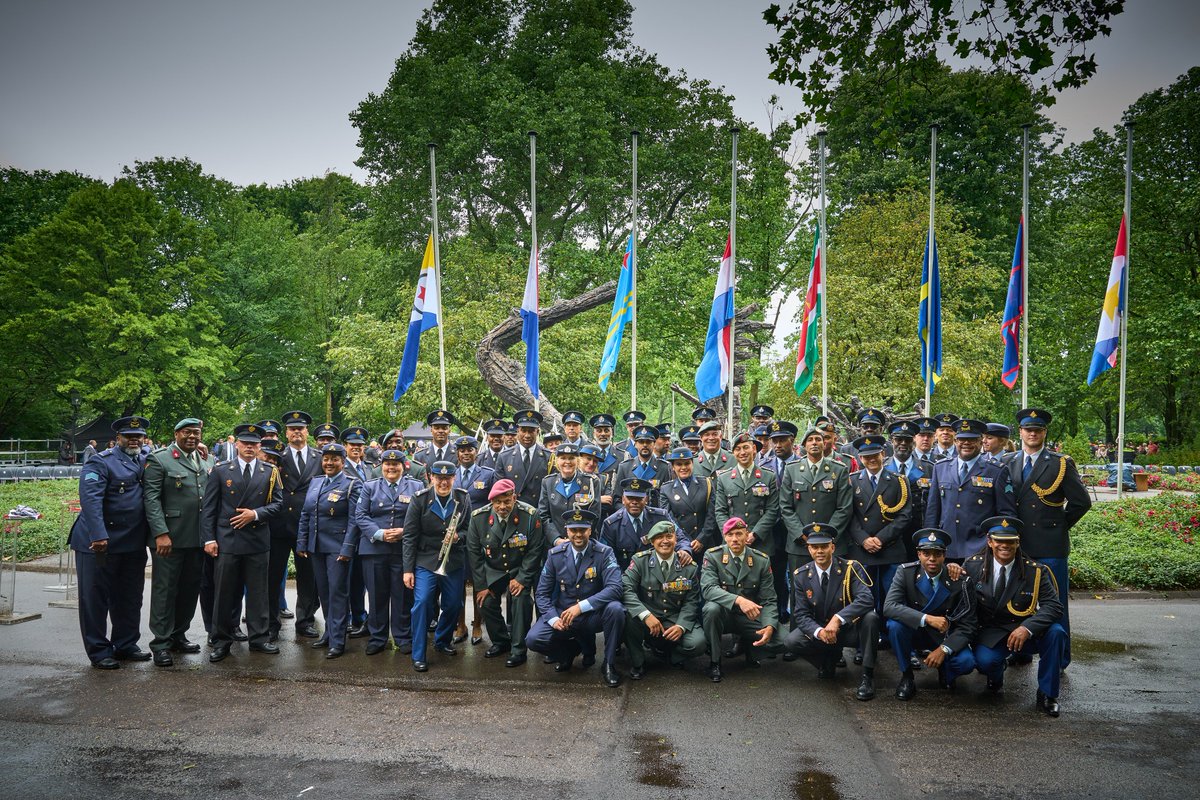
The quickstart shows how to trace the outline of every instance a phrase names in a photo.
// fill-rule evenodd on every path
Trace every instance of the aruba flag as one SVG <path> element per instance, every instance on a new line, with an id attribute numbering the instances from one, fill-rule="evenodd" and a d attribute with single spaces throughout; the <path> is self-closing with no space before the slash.
<path id="1" fill-rule="evenodd" d="M 1127 263 L 1127 237 L 1126 220 L 1123 215 L 1120 225 L 1117 242 L 1114 252 L 1102 311 L 1099 322 L 1094 351 L 1087 381 L 1090 386 L 1100 374 L 1117 365 L 1121 333 L 1122 321 L 1125 314 L 1126 299 Z"/>

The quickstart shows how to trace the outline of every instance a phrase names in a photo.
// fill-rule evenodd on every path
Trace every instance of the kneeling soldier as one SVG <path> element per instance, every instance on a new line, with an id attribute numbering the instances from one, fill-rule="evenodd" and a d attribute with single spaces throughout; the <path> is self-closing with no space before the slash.
<path id="1" fill-rule="evenodd" d="M 957 677 L 974 672 L 975 661 L 969 646 L 976 629 L 974 606 L 974 590 L 971 580 L 963 573 L 956 579 L 950 579 L 945 567 L 945 553 L 951 537 L 941 529 L 925 528 L 912 535 L 919 561 L 903 564 L 897 569 L 884 603 L 888 638 L 899 663 L 902 676 L 896 691 L 897 699 L 908 701 L 917 693 L 909 656 L 914 647 L 930 650 L 923 664 L 938 669 L 940 684 L 951 689 Z"/>
<path id="2" fill-rule="evenodd" d="M 516 500 L 514 483 L 506 478 L 495 482 L 489 493 L 490 504 L 473 511 L 467 535 L 467 548 L 476 604 L 480 609 L 491 643 L 483 657 L 492 658 L 508 653 L 506 667 L 515 667 L 526 662 L 525 638 L 530 629 L 534 602 L 532 589 L 546 551 L 544 534 L 535 508 Z M 502 599 L 507 599 L 508 624 L 501 613 Z"/>
<path id="3" fill-rule="evenodd" d="M 710 653 L 709 675 L 713 682 L 720 682 L 723 676 L 720 663 L 722 634 L 728 630 L 734 634 L 736 643 L 745 640 L 767 652 L 776 651 L 776 645 L 772 640 L 778 628 L 778 608 L 769 557 L 763 552 L 747 547 L 750 530 L 743 518 L 733 516 L 723 524 L 724 545 L 705 551 L 701 573 L 701 590 L 705 601 L 702 607 L 703 628 Z M 747 666 L 758 667 L 759 661 L 751 648 L 744 648 Z"/>
<path id="4" fill-rule="evenodd" d="M 802 532 L 812 561 L 794 570 L 792 577 L 792 629 L 784 643 L 788 652 L 803 656 L 817 667 L 819 678 L 833 678 L 843 646 L 861 647 L 863 654 L 863 675 L 856 693 L 858 700 L 868 701 L 874 697 L 873 677 L 880 623 L 878 615 L 874 611 L 874 598 L 869 577 L 864 567 L 855 561 L 834 556 L 836 531 L 830 524 L 813 523 L 805 526 Z"/>
<path id="5" fill-rule="evenodd" d="M 651 636 L 651 649 L 669 658 L 672 664 L 682 666 L 685 660 L 699 655 L 705 648 L 704 630 L 698 625 L 700 594 L 699 569 L 693 561 L 685 565 L 676 555 L 675 526 L 669 521 L 660 521 L 651 528 L 647 536 L 654 550 L 637 552 L 623 577 L 623 600 L 627 614 L 625 637 L 631 663 L 630 677 L 635 680 L 643 678 L 646 654 L 644 643 Z"/>

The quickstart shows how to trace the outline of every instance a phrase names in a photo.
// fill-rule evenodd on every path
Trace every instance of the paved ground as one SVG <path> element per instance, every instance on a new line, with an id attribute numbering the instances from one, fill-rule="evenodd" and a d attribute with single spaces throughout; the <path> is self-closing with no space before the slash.
<path id="1" fill-rule="evenodd" d="M 753 672 L 734 664 L 719 686 L 707 681 L 696 664 L 686 673 L 659 669 L 614 691 L 599 685 L 596 668 L 559 677 L 537 659 L 516 670 L 482 658 L 482 646 L 450 658 L 434 654 L 430 672 L 419 676 L 398 652 L 365 657 L 361 639 L 336 663 L 293 641 L 286 628 L 280 656 L 251 655 L 241 645 L 221 665 L 208 664 L 205 654 L 184 657 L 168 670 L 144 663 L 105 673 L 86 667 L 74 611 L 45 607 L 56 595 L 41 591 L 49 575 L 18 572 L 17 610 L 42 611 L 43 619 L 0 629 L 0 727 L 10 744 L 0 752 L 0 798 L 410 797 L 585 798 L 744 797 L 768 798 L 935 797 L 1195 797 L 1195 765 L 1200 754 L 1200 695 L 1192 668 L 1200 659 L 1200 601 L 1115 600 L 1074 602 L 1075 660 L 1064 680 L 1064 716 L 1054 721 L 1033 712 L 1034 667 L 1010 670 L 1004 698 L 984 697 L 980 675 L 965 679 L 955 694 L 935 690 L 930 672 L 918 674 L 919 695 L 904 704 L 890 696 L 898 674 L 890 654 L 884 654 L 877 681 L 881 696 L 868 704 L 852 699 L 859 671 L 852 666 L 835 682 L 817 682 L 808 664 L 769 661 Z"/>

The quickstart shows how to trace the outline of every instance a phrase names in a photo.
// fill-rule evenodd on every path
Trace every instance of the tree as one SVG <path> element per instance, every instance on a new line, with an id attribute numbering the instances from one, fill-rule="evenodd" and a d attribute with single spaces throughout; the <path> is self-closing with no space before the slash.
<path id="1" fill-rule="evenodd" d="M 98 182 L 76 172 L 61 171 L 54 173 L 43 170 L 28 172 L 9 167 L 0 169 L 0 249 L 5 246 L 18 236 L 36 227 L 61 209 L 71 195 L 79 189 Z"/>

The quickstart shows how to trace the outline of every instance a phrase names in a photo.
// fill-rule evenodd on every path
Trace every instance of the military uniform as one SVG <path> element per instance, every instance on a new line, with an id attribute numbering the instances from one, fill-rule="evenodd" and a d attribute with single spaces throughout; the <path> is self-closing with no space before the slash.
<path id="1" fill-rule="evenodd" d="M 683 551 L 691 554 L 690 540 L 678 528 L 669 511 L 647 505 L 638 519 L 633 519 L 626 508 L 622 508 L 605 519 L 599 528 L 598 539 L 613 550 L 619 568 L 626 569 L 635 554 L 648 550 L 651 546 L 647 537 L 652 528 L 658 523 L 664 521 L 669 522 L 676 530 L 676 551 Z"/>
<path id="2" fill-rule="evenodd" d="M 271 527 L 271 534 L 268 581 L 270 586 L 270 626 L 272 635 L 277 635 L 281 627 L 279 593 L 287 572 L 289 559 L 295 552 L 300 516 L 310 483 L 315 476 L 321 476 L 321 459 L 319 451 L 309 445 L 298 451 L 289 445 L 283 451 L 279 468 L 282 483 L 278 490 L 283 504 L 279 516 Z M 294 623 L 297 632 L 306 635 L 317 636 L 314 625 L 319 601 L 312 564 L 308 559 L 294 557 L 297 598 Z M 283 421 L 286 427 L 311 425 L 311 417 L 303 411 L 291 411 L 284 414 Z"/>
<path id="3" fill-rule="evenodd" d="M 804 526 L 814 523 L 828 524 L 838 533 L 836 553 L 849 552 L 849 524 L 854 494 L 849 482 L 849 470 L 826 456 L 814 465 L 808 458 L 789 464 L 785 470 L 780 489 L 780 513 L 787 526 L 788 536 L 786 547 L 788 558 L 789 574 L 808 558 L 807 549 L 801 539 Z"/>
<path id="4" fill-rule="evenodd" d="M 775 524 L 780 517 L 779 493 L 774 473 L 761 467 L 752 466 L 747 469 L 747 476 L 743 479 L 741 466 L 735 465 L 729 469 L 717 473 L 714 478 L 714 510 L 715 524 L 721 528 L 731 517 L 741 517 L 747 524 L 754 538 L 752 543 L 755 549 L 770 554 L 774 547 Z"/>
<path id="5" fill-rule="evenodd" d="M 369 602 L 368 623 L 369 639 L 366 647 L 371 650 L 386 646 L 389 633 L 397 647 L 412 646 L 412 591 L 403 585 L 403 541 L 388 542 L 383 539 L 383 529 L 402 528 L 411 498 L 425 489 L 423 482 L 403 475 L 393 487 L 384 477 L 370 481 L 363 486 L 355 513 L 355 529 L 358 535 L 357 552 L 362 561 Z"/>
<path id="6" fill-rule="evenodd" d="M 455 473 L 454 488 L 461 488 L 467 491 L 472 508 L 479 508 L 488 503 L 488 496 L 492 487 L 498 478 L 496 472 L 490 467 L 480 466 L 478 461 L 469 468 L 459 464 Z"/>
<path id="7" fill-rule="evenodd" d="M 734 556 L 728 545 L 720 545 L 705 552 L 700 573 L 703 627 L 708 645 L 711 664 L 719 664 L 721 652 L 721 636 L 726 632 L 733 633 L 736 641 L 753 642 L 758 638 L 757 631 L 766 627 L 775 628 L 771 641 L 765 647 L 766 652 L 774 652 L 779 629 L 778 606 L 769 556 L 756 549 L 746 546 L 740 558 Z M 739 595 L 763 607 L 757 619 L 751 620 L 736 606 L 736 599 Z"/>
<path id="8" fill-rule="evenodd" d="M 526 468 L 525 449 L 519 444 L 501 454 L 497 461 L 497 478 L 506 478 L 514 482 L 518 500 L 536 508 L 538 504 L 543 479 L 552 473 L 551 452 L 544 447 L 535 443 L 529 450 L 528 468 Z"/>
<path id="9" fill-rule="evenodd" d="M 663 508 L 667 511 L 689 541 L 699 541 L 704 549 L 721 544 L 714 509 L 713 482 L 711 478 L 701 478 L 693 476 L 685 481 L 676 477 L 665 482 L 658 489 Z"/>
<path id="10" fill-rule="evenodd" d="M 541 523 L 534 508 L 518 501 L 507 517 L 497 516 L 490 504 L 473 511 L 467 533 L 467 547 L 473 587 L 477 590 L 490 589 L 491 593 L 481 604 L 481 613 L 492 645 L 510 651 L 509 666 L 516 666 L 524 660 L 526 636 L 530 629 L 534 604 L 534 587 L 547 549 Z M 508 588 L 513 579 L 525 588 L 518 594 L 512 594 Z M 502 613 L 502 598 L 507 602 L 507 624 Z"/>
<path id="11" fill-rule="evenodd" d="M 803 564 L 791 573 L 792 631 L 786 636 L 785 645 L 787 651 L 804 657 L 816 666 L 823 677 L 831 677 L 843 646 L 853 646 L 863 652 L 864 679 L 869 677 L 875 664 L 880 626 L 879 616 L 874 612 L 874 597 L 869 576 L 862 565 L 853 560 L 835 557 L 823 576 L 815 561 Z M 836 644 L 827 644 L 817 637 L 818 630 L 824 628 L 835 615 L 841 618 Z M 827 527 L 819 523 L 808 527 L 815 529 Z M 863 696 L 860 686 L 860 699 L 871 699 Z M 809 533 L 809 541 L 814 541 L 813 535 Z"/>
<path id="12" fill-rule="evenodd" d="M 618 468 L 616 480 L 616 494 L 614 494 L 614 503 L 619 501 L 626 481 L 633 478 L 651 483 L 651 490 L 648 501 L 649 506 L 662 507 L 659 495 L 659 486 L 673 476 L 670 464 L 652 453 L 648 461 L 643 461 L 636 451 L 633 456 L 622 462 Z M 648 440 L 653 441 L 657 435 L 657 430 L 645 425 L 635 430 L 634 435 L 636 440 L 644 441 Z"/>
<path id="13" fill-rule="evenodd" d="M 866 568 L 872 580 L 876 611 L 881 613 L 884 599 L 898 565 L 904 562 L 906 553 L 903 538 L 911 520 L 912 508 L 911 493 L 907 478 L 881 469 L 873 486 L 869 470 L 863 469 L 852 475 L 849 481 L 853 491 L 853 512 L 850 519 L 850 556 Z M 871 537 L 879 538 L 883 545 L 879 551 L 872 553 L 865 549 L 864 542 Z"/>
<path id="14" fill-rule="evenodd" d="M 426 633 L 438 590 L 441 608 L 434 636 L 435 648 L 452 651 L 451 643 L 459 612 L 463 605 L 466 579 L 465 532 L 470 513 L 469 496 L 464 489 L 452 489 L 443 502 L 439 500 L 434 489 L 430 487 L 414 495 L 407 510 L 403 527 L 403 557 L 405 574 L 414 573 L 415 579 L 412 617 L 414 666 L 421 672 L 426 662 L 427 637 Z M 438 556 L 452 519 L 456 527 L 444 574 L 437 574 L 440 565 Z M 453 475 L 453 465 L 448 462 L 434 462 L 433 474 Z"/>
<path id="15" fill-rule="evenodd" d="M 734 466 L 736 462 L 730 452 L 722 448 L 714 453 L 708 453 L 702 450 L 698 452 L 694 460 L 694 475 L 698 477 L 706 477 L 715 476 L 718 472 Z"/>
<path id="16" fill-rule="evenodd" d="M 79 481 L 80 513 L 70 529 L 69 544 L 75 552 L 79 594 L 78 610 L 82 637 L 86 653 L 94 665 L 139 653 L 140 626 L 148 529 L 146 521 L 142 483 L 142 457 L 128 455 L 117 446 L 100 452 L 82 468 Z M 126 419 L 113 423 L 132 423 L 125 429 L 144 432 L 145 419 Z M 92 551 L 91 544 L 107 540 L 107 547 L 102 551 Z"/>
<path id="17" fill-rule="evenodd" d="M 546 540 L 543 553 L 556 544 L 557 540 L 565 538 L 566 534 L 561 525 L 562 515 L 575 508 L 584 508 L 599 518 L 602 510 L 600 498 L 602 493 L 601 482 L 597 476 L 589 475 L 577 470 L 570 481 L 564 481 L 559 474 L 548 475 L 542 479 L 536 511 L 541 524 L 540 529 Z"/>
<path id="18" fill-rule="evenodd" d="M 914 455 L 906 462 L 898 463 L 893 456 L 884 463 L 884 470 L 897 475 L 902 475 L 907 478 L 912 508 L 907 527 L 901 534 L 901 539 L 904 540 L 906 560 L 911 561 L 917 557 L 912 542 L 912 534 L 924 525 L 925 513 L 932 473 L 932 462 L 924 461 Z"/>
<path id="19" fill-rule="evenodd" d="M 189 454 L 173 444 L 154 451 L 147 458 L 143 478 L 143 499 L 149 531 L 148 543 L 152 557 L 150 628 L 153 635 L 149 648 L 154 652 L 178 650 L 190 645 L 186 635 L 197 608 L 204 557 L 200 539 L 200 518 L 203 493 L 213 461 L 201 458 L 197 451 Z M 171 552 L 165 556 L 157 554 L 155 538 L 161 535 L 170 536 Z"/>
<path id="20" fill-rule="evenodd" d="M 1011 515 L 1015 510 L 1012 489 L 1007 469 L 987 461 L 979 456 L 970 467 L 965 480 L 961 480 L 961 462 L 957 457 L 934 463 L 924 526 L 945 530 L 953 538 L 951 547 L 947 552 L 947 558 L 960 560 L 979 552 L 985 546 L 986 534 L 980 531 L 980 524 L 984 519 L 998 515 Z"/>
<path id="21" fill-rule="evenodd" d="M 636 554 L 623 575 L 623 602 L 627 613 L 625 640 L 632 667 L 639 671 L 644 666 L 646 654 L 645 644 L 650 641 L 652 649 L 660 652 L 675 665 L 704 653 L 706 641 L 703 628 L 699 625 L 700 595 L 699 566 L 695 562 L 684 567 L 675 556 L 668 562 L 663 562 L 656 551 L 643 551 Z M 684 632 L 678 641 L 673 642 L 662 636 L 652 637 L 644 620 L 652 614 L 667 630 L 677 624 Z"/>
<path id="22" fill-rule="evenodd" d="M 352 515 L 357 509 L 363 483 L 343 470 L 337 474 L 314 479 L 310 485 L 303 507 L 298 532 L 297 551 L 306 554 L 313 563 L 314 575 L 325 619 L 325 630 L 322 639 L 327 642 L 330 654 L 340 654 L 344 649 L 347 629 L 350 623 L 350 570 L 357 547 L 358 532 L 353 523 Z M 329 445 L 322 454 L 328 454 L 336 448 L 344 453 L 340 445 Z"/>

